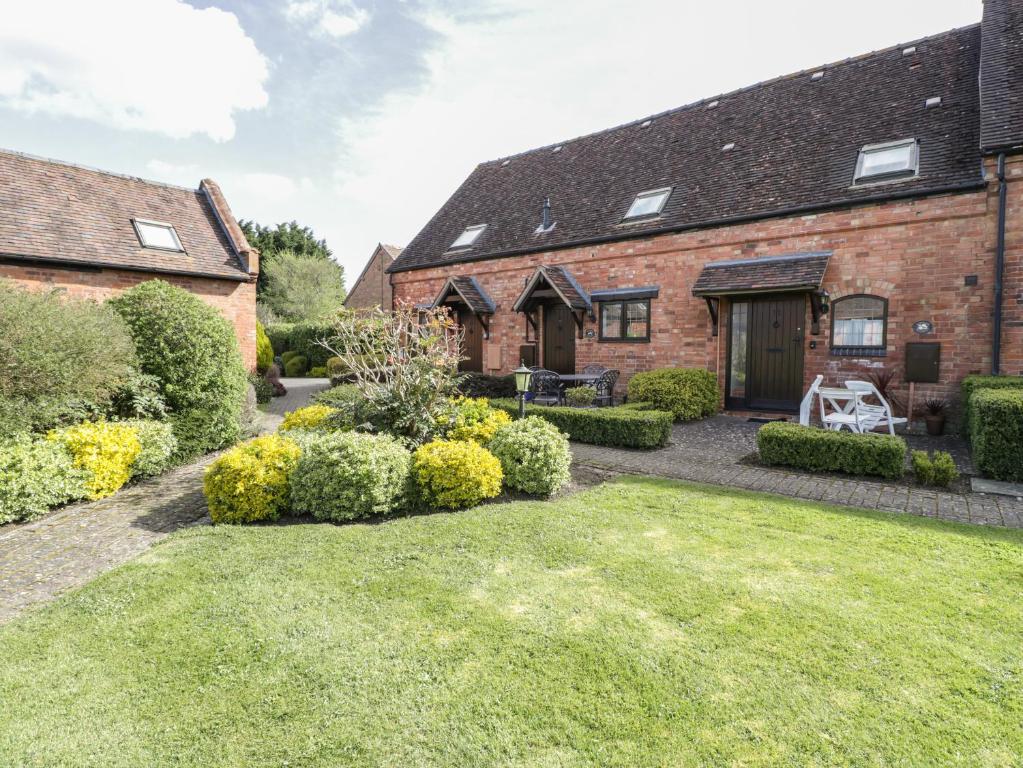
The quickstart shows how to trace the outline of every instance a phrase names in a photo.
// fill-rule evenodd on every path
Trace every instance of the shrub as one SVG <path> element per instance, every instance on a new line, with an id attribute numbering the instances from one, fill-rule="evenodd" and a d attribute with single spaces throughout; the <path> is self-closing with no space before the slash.
<path id="1" fill-rule="evenodd" d="M 140 444 L 140 452 L 131 467 L 131 477 L 151 477 L 161 474 L 173 465 L 173 456 L 177 447 L 177 442 L 171 425 L 166 422 L 141 419 L 121 422 L 134 430 Z"/>
<path id="2" fill-rule="evenodd" d="M 178 443 L 175 460 L 185 460 L 222 447 L 239 439 L 241 410 L 246 390 L 246 373 L 232 325 L 215 309 L 193 294 L 162 281 L 154 280 L 140 284 L 109 302 L 127 323 L 135 341 L 143 373 L 154 376 L 160 381 L 160 390 L 171 412 L 171 420 Z"/>
<path id="3" fill-rule="evenodd" d="M 327 378 L 327 370 L 325 366 L 318 366 L 312 368 L 308 371 L 307 376 L 314 378 Z"/>
<path id="4" fill-rule="evenodd" d="M 934 485 L 946 487 L 952 483 L 959 475 L 952 457 L 949 453 L 941 451 L 935 452 L 933 460 L 926 451 L 916 450 L 911 452 L 913 470 L 918 483 L 922 485 Z"/>
<path id="5" fill-rule="evenodd" d="M 285 365 L 292 359 L 298 356 L 298 353 L 294 351 L 287 351 L 280 355 L 282 365 Z"/>
<path id="6" fill-rule="evenodd" d="M 269 435 L 252 439 L 233 448 L 221 456 L 207 468 L 204 479 L 204 491 L 213 523 L 242 523 L 276 519 L 288 509 L 291 478 L 299 459 L 300 449 L 294 442 L 278 435 Z"/>
<path id="7" fill-rule="evenodd" d="M 587 386 L 580 386 L 568 389 L 565 393 L 565 399 L 570 406 L 579 407 L 583 407 L 592 405 L 596 397 L 596 391 L 593 387 Z"/>
<path id="8" fill-rule="evenodd" d="M 486 398 L 468 398 L 462 397 L 451 401 L 449 411 L 438 417 L 438 427 L 449 440 L 465 441 L 472 440 L 486 446 L 499 428 L 511 422 L 511 416 L 504 411 L 492 408 Z"/>
<path id="9" fill-rule="evenodd" d="M 84 422 L 74 426 L 50 432 L 47 438 L 64 446 L 70 454 L 76 466 L 88 472 L 85 484 L 87 498 L 94 500 L 112 495 L 130 479 L 132 467 L 141 452 L 141 444 L 136 432 L 132 427 L 122 423 Z"/>
<path id="10" fill-rule="evenodd" d="M 265 376 L 258 373 L 254 373 L 249 375 L 248 379 L 254 389 L 257 403 L 262 404 L 269 403 L 275 394 L 275 390 L 274 386 Z"/>
<path id="11" fill-rule="evenodd" d="M 553 406 L 526 405 L 526 415 L 539 417 L 553 424 L 575 441 L 597 445 L 648 449 L 666 446 L 671 434 L 673 415 L 666 411 L 652 410 L 648 403 L 631 403 L 621 406 L 587 409 Z M 513 415 L 518 414 L 518 402 L 511 400 L 491 400 L 491 405 Z"/>
<path id="12" fill-rule="evenodd" d="M 307 357 L 300 355 L 294 355 L 284 362 L 285 375 L 288 377 L 301 377 L 306 373 L 308 362 Z"/>
<path id="13" fill-rule="evenodd" d="M 54 291 L 26 291 L 0 281 L 0 435 L 18 431 L 46 429 L 105 412 L 110 397 L 129 376 L 136 359 L 134 346 L 125 323 L 110 309 L 94 302 L 69 299 Z"/>
<path id="14" fill-rule="evenodd" d="M 306 443 L 293 478 L 292 495 L 294 509 L 298 512 L 311 514 L 322 520 L 341 521 L 392 513 L 402 506 L 408 486 L 411 454 L 390 436 L 343 432 L 325 434 Z"/>
<path id="15" fill-rule="evenodd" d="M 333 378 L 342 374 L 346 369 L 343 361 L 340 357 L 332 356 L 327 360 L 326 367 L 329 376 Z"/>
<path id="16" fill-rule="evenodd" d="M 0 442 L 0 524 L 21 520 L 30 520 L 44 514 L 49 508 L 87 496 L 86 482 L 89 478 L 88 472 L 76 466 L 70 454 L 61 443 L 19 435 Z"/>
<path id="17" fill-rule="evenodd" d="M 271 344 L 275 356 L 283 357 L 288 351 L 292 351 L 289 345 L 290 335 L 294 323 L 281 322 L 266 325 L 264 329 Z"/>
<path id="18" fill-rule="evenodd" d="M 970 396 L 969 405 L 970 418 L 969 426 L 973 463 L 980 472 L 995 479 L 1006 481 L 1023 481 L 1023 391 L 1015 389 L 984 389 L 975 390 Z"/>
<path id="19" fill-rule="evenodd" d="M 888 478 L 900 478 L 903 473 L 906 450 L 906 443 L 901 437 L 876 434 L 858 434 L 807 427 L 785 422 L 772 422 L 761 427 L 757 434 L 757 444 L 761 460 L 766 464 L 787 466 L 812 471 L 829 471 L 860 475 L 875 475 Z"/>
<path id="20" fill-rule="evenodd" d="M 461 442 L 435 440 L 419 447 L 413 455 L 412 470 L 418 490 L 424 502 L 433 507 L 456 509 L 471 506 L 499 494 L 503 477 L 500 461 L 489 451 L 473 441 Z"/>
<path id="21" fill-rule="evenodd" d="M 273 364 L 274 358 L 274 352 L 269 338 L 262 323 L 257 321 L 256 328 L 257 372 L 263 374 Z"/>
<path id="22" fill-rule="evenodd" d="M 155 377 L 133 369 L 113 394 L 108 412 L 109 416 L 122 419 L 164 419 L 167 415 L 167 405 L 160 391 L 160 381 Z"/>
<path id="23" fill-rule="evenodd" d="M 280 380 L 280 367 L 275 362 L 268 370 L 265 376 L 266 380 L 269 382 L 273 389 L 273 397 L 279 397 L 287 394 L 287 389 Z"/>
<path id="24" fill-rule="evenodd" d="M 968 435 L 972 416 L 971 401 L 972 395 L 980 389 L 1008 389 L 1023 390 L 1023 376 L 970 375 L 965 377 L 961 383 L 961 389 L 963 408 L 963 429 Z"/>
<path id="25" fill-rule="evenodd" d="M 267 326 L 266 331 L 276 355 L 283 357 L 285 353 L 290 352 L 307 357 L 308 365 L 316 367 L 327 365 L 327 361 L 333 354 L 319 344 L 321 340 L 333 339 L 333 326 L 326 322 L 301 322 L 299 323 L 281 323 Z"/>
<path id="26" fill-rule="evenodd" d="M 335 409 L 325 405 L 316 404 L 297 409 L 286 414 L 279 430 L 283 432 L 294 429 L 315 429 L 323 424 L 331 415 L 335 413 Z"/>
<path id="27" fill-rule="evenodd" d="M 352 401 L 359 398 L 360 394 L 358 388 L 352 384 L 341 384 L 317 393 L 313 395 L 312 400 L 316 403 L 334 408 L 340 410 L 350 407 Z"/>
<path id="28" fill-rule="evenodd" d="M 630 400 L 648 402 L 658 409 L 673 412 L 675 420 L 686 421 L 708 416 L 717 412 L 719 401 L 718 385 L 715 375 L 704 369 L 665 368 L 635 374 L 628 383 L 628 396 Z"/>
<path id="29" fill-rule="evenodd" d="M 458 385 L 458 391 L 466 397 L 513 398 L 517 395 L 514 375 L 497 376 L 480 373 L 468 373 Z"/>
<path id="30" fill-rule="evenodd" d="M 511 488 L 533 494 L 550 495 L 566 485 L 570 479 L 571 454 L 567 437 L 552 424 L 535 416 L 502 425 L 490 442 L 489 449 L 500 461 L 506 485 Z"/>

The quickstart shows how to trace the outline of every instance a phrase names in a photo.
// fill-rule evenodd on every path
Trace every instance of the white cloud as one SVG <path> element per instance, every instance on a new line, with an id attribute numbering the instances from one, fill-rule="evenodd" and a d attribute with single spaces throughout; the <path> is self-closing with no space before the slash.
<path id="1" fill-rule="evenodd" d="M 241 27 L 235 15 L 215 8 L 197 9 L 177 0 L 35 0 L 5 11 L 0 26 L 0 105 L 24 112 L 83 118 L 117 128 L 150 131 L 178 138 L 204 133 L 216 141 L 230 140 L 235 134 L 234 112 L 265 107 L 269 98 L 263 86 L 269 75 L 267 61 Z"/>
<path id="2" fill-rule="evenodd" d="M 316 34 L 333 38 L 340 38 L 353 34 L 363 27 L 370 19 L 370 13 L 349 0 L 292 0 L 285 6 L 285 16 L 292 22 L 310 27 Z"/>

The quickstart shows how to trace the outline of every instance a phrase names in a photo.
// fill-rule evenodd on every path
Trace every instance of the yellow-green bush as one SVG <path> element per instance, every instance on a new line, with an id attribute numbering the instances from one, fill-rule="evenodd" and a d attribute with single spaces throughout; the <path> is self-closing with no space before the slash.
<path id="1" fill-rule="evenodd" d="M 213 523 L 241 523 L 276 519 L 288 508 L 291 475 L 297 464 L 301 451 L 293 441 L 278 435 L 269 435 L 244 442 L 219 457 L 206 471 L 204 479 L 204 491 Z"/>
<path id="2" fill-rule="evenodd" d="M 87 498 L 94 500 L 112 495 L 131 478 L 132 468 L 142 449 L 136 430 L 130 426 L 122 423 L 84 422 L 71 427 L 50 432 L 47 439 L 63 444 L 71 455 L 75 465 L 89 473 L 85 483 Z"/>
<path id="3" fill-rule="evenodd" d="M 438 420 L 438 426 L 449 440 L 464 441 L 471 440 L 486 446 L 494 436 L 498 429 L 512 421 L 508 413 L 491 407 L 487 399 L 482 397 L 478 398 L 459 397 L 452 401 L 450 411 Z"/>
<path id="4" fill-rule="evenodd" d="M 256 327 L 257 337 L 257 370 L 260 374 L 265 373 L 274 362 L 274 355 L 273 348 L 269 339 L 261 322 L 257 321 Z"/>
<path id="5" fill-rule="evenodd" d="M 424 502 L 433 507 L 456 509 L 471 506 L 499 494 L 503 477 L 500 461 L 489 451 L 474 441 L 457 441 L 436 440 L 418 447 L 413 456 L 413 473 L 417 488 Z"/>
<path id="6" fill-rule="evenodd" d="M 314 429 L 322 425 L 325 420 L 336 412 L 334 408 L 323 405 L 310 405 L 290 412 L 286 414 L 280 428 L 281 432 L 293 429 Z"/>

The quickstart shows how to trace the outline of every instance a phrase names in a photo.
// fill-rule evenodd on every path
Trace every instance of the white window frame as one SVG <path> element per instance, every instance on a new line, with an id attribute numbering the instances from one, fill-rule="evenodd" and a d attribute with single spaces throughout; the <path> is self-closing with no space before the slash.
<path id="1" fill-rule="evenodd" d="M 468 225 L 450 246 L 448 250 L 465 249 L 473 247 L 485 230 L 487 226 L 486 224 Z M 465 239 L 465 242 L 459 242 Z"/>
<path id="2" fill-rule="evenodd" d="M 858 183 L 896 179 L 909 178 L 917 176 L 919 171 L 919 143 L 914 137 L 885 143 L 866 145 L 861 148 L 858 155 L 854 177 L 854 183 Z M 863 169 L 865 160 L 868 154 L 907 146 L 910 150 L 909 167 L 901 170 L 881 173 L 864 174 Z"/>
<path id="3" fill-rule="evenodd" d="M 140 243 L 145 248 L 175 252 L 184 252 L 184 249 L 173 225 L 168 223 L 138 218 L 132 218 L 132 223 Z M 141 225 L 146 226 L 159 227 L 169 231 L 173 240 L 176 244 L 176 247 L 172 248 L 165 246 L 148 244 Z"/>
<path id="4" fill-rule="evenodd" d="M 641 192 L 636 195 L 622 221 L 627 221 L 633 219 L 644 219 L 659 216 L 662 212 L 673 190 L 673 187 L 665 187 L 661 188 L 649 190 Z M 656 210 L 643 213 L 632 213 L 639 202 L 656 196 L 662 196 L 660 204 Z"/>

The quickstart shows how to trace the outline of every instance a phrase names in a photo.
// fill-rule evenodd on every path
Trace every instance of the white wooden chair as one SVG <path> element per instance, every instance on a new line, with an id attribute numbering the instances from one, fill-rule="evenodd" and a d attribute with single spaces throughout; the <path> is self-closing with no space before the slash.
<path id="1" fill-rule="evenodd" d="M 890 405 L 873 384 L 868 381 L 849 380 L 844 383 L 847 389 L 859 392 L 866 396 L 873 396 L 877 401 L 879 405 L 863 404 L 860 408 L 880 409 L 880 417 L 876 426 L 887 427 L 890 434 L 895 435 L 894 426 L 908 423 L 908 418 L 894 416 Z"/>
<path id="2" fill-rule="evenodd" d="M 880 406 L 874 406 L 863 402 L 864 392 L 846 388 L 822 387 L 817 390 L 820 407 L 821 421 L 825 428 L 838 431 L 846 427 L 855 433 L 869 432 L 876 427 L 884 416 L 884 409 Z"/>
<path id="3" fill-rule="evenodd" d="M 810 422 L 813 403 L 817 395 L 817 392 L 823 380 L 823 375 L 817 375 L 811 385 L 801 402 L 800 407 L 800 420 L 799 422 L 801 426 L 810 426 Z"/>

